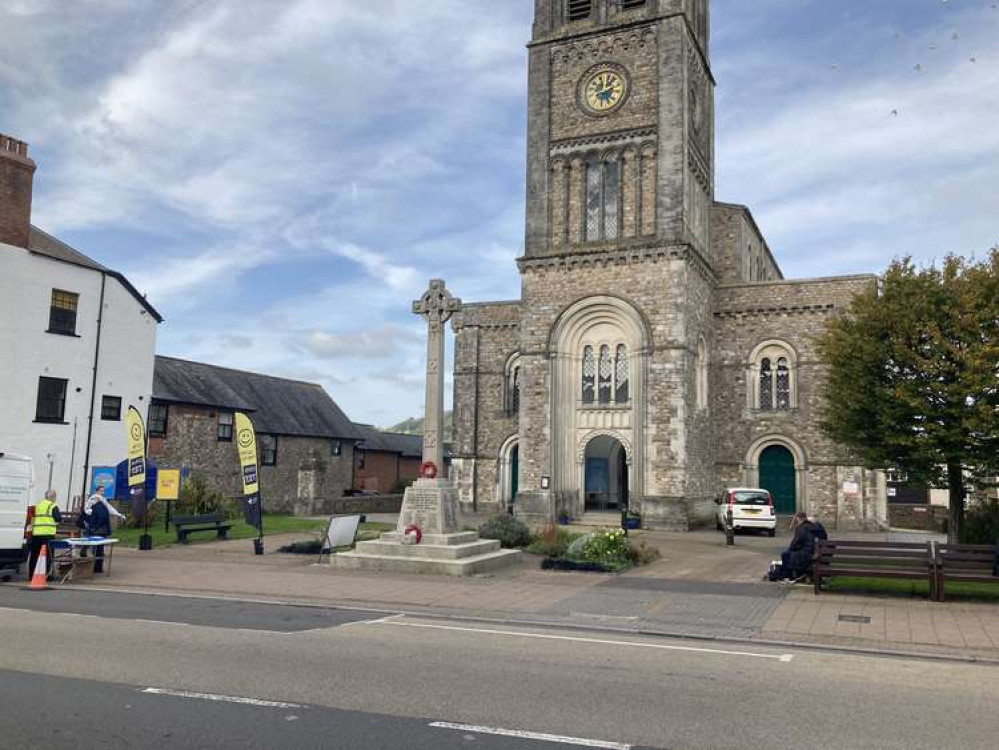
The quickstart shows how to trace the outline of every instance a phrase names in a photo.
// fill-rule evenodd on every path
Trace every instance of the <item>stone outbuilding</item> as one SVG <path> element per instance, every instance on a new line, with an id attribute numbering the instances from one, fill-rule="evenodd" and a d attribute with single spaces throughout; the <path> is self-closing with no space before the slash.
<path id="1" fill-rule="evenodd" d="M 235 498 L 242 491 L 233 434 L 234 414 L 239 410 L 249 415 L 257 432 L 261 490 L 266 511 L 305 515 L 320 511 L 351 488 L 355 443 L 364 436 L 319 384 L 287 379 L 157 355 L 148 423 L 150 457 L 162 468 L 177 468 L 202 475 L 211 489 Z"/>
<path id="2" fill-rule="evenodd" d="M 686 529 L 713 523 L 714 500 L 726 486 L 762 486 L 771 490 L 781 513 L 807 510 L 835 529 L 878 528 L 887 522 L 884 474 L 865 470 L 847 449 L 830 441 L 818 428 L 827 369 L 816 353 L 814 337 L 862 291 L 878 283 L 873 275 L 787 280 L 748 207 L 715 199 L 714 86 L 709 49 L 710 26 L 708 0 L 536 0 L 534 35 L 529 50 L 526 242 L 518 264 L 522 287 L 520 300 L 465 304 L 455 315 L 455 476 L 465 508 L 481 512 L 508 508 L 531 520 L 632 508 L 649 528 Z"/>

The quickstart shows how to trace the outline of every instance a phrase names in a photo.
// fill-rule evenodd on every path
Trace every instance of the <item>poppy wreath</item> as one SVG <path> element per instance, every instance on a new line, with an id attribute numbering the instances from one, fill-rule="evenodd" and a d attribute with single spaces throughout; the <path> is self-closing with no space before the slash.
<path id="1" fill-rule="evenodd" d="M 421 464 L 420 471 L 420 476 L 429 479 L 433 479 L 437 477 L 438 473 L 438 467 L 433 461 L 426 461 Z"/>
<path id="2" fill-rule="evenodd" d="M 423 536 L 422 531 L 419 526 L 415 525 L 410 525 L 405 528 L 404 533 L 404 537 L 415 536 L 415 544 L 420 544 L 422 540 Z"/>

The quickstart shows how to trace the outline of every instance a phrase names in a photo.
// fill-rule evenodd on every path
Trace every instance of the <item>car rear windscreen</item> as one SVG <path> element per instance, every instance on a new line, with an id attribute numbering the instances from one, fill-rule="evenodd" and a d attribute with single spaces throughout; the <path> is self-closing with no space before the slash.
<path id="1" fill-rule="evenodd" d="M 753 492 L 737 492 L 733 492 L 736 504 L 745 505 L 760 505 L 765 506 L 769 504 L 769 499 L 767 493 Z"/>

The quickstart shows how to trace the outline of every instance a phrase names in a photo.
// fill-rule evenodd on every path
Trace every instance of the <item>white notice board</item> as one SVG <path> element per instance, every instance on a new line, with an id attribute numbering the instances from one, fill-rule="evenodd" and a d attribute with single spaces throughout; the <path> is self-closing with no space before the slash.
<path id="1" fill-rule="evenodd" d="M 323 552 L 343 547 L 348 547 L 353 544 L 361 519 L 360 514 L 350 516 L 334 516 L 330 518 L 323 546 Z"/>

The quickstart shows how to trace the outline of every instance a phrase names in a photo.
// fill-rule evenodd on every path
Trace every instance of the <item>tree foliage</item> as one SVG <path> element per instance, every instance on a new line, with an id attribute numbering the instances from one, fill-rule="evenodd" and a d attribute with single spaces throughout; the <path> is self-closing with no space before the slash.
<path id="1" fill-rule="evenodd" d="M 962 523 L 967 477 L 974 482 L 999 473 L 999 249 L 994 249 L 980 263 L 949 255 L 939 267 L 918 268 L 907 258 L 893 262 L 878 287 L 856 297 L 845 317 L 834 319 L 818 342 L 820 354 L 830 367 L 822 427 L 831 438 L 855 450 L 869 468 L 897 467 L 919 481 L 950 488 L 952 538 L 956 538 Z"/>

